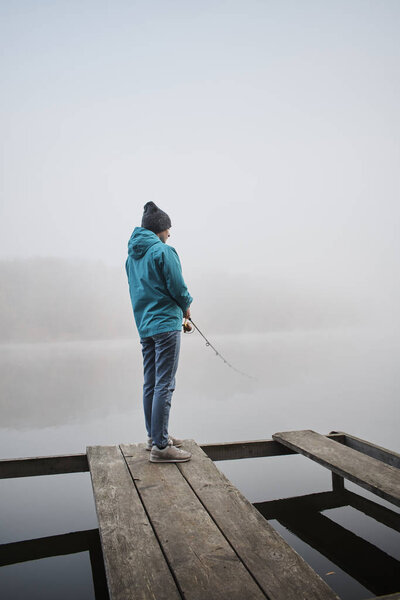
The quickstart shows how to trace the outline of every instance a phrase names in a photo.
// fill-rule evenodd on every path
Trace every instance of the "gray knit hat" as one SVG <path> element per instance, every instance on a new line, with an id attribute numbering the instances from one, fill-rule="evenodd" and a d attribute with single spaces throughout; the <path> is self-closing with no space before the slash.
<path id="1" fill-rule="evenodd" d="M 141 226 L 152 231 L 157 234 L 171 227 L 171 221 L 169 216 L 157 206 L 154 202 L 150 201 L 144 205 L 144 211 Z"/>

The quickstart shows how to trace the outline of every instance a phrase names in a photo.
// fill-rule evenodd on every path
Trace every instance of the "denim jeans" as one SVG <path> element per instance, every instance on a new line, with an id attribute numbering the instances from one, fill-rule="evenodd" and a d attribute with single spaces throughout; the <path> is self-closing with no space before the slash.
<path id="1" fill-rule="evenodd" d="M 178 365 L 181 341 L 181 331 L 176 330 L 157 334 L 148 337 L 140 338 L 142 349 L 144 374 L 143 395 L 143 404 L 146 428 L 148 436 L 152 438 L 152 445 L 156 444 L 160 449 L 168 445 L 168 426 L 172 395 L 175 388 L 176 379 L 175 375 Z"/>

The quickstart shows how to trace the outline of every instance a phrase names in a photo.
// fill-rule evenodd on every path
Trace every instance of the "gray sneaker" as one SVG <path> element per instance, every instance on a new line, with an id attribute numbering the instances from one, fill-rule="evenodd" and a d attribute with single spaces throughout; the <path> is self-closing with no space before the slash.
<path id="1" fill-rule="evenodd" d="M 149 461 L 154 462 L 184 462 L 190 460 L 191 456 L 190 452 L 183 450 L 172 445 L 168 445 L 163 449 L 158 448 L 156 445 L 153 445 L 150 454 Z"/>

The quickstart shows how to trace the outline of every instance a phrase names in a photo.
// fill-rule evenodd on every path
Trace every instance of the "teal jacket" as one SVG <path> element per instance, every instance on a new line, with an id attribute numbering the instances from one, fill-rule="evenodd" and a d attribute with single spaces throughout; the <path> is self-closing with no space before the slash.
<path id="1" fill-rule="evenodd" d="M 182 324 L 183 314 L 193 301 L 192 297 L 189 293 L 183 278 L 180 260 L 176 250 L 162 241 L 154 232 L 142 227 L 135 227 L 128 243 L 128 255 L 125 265 L 127 275 L 132 306 L 137 329 L 141 338 L 169 331 L 182 330 Z"/>

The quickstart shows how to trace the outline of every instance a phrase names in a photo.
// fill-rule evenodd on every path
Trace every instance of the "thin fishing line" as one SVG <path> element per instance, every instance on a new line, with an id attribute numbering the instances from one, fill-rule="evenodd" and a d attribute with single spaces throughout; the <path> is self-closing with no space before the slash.
<path id="1" fill-rule="evenodd" d="M 204 338 L 206 342 L 206 346 L 210 346 L 221 359 L 232 369 L 246 377 L 257 380 L 257 378 L 244 372 L 239 370 L 229 363 L 214 347 L 199 329 L 195 323 L 194 323 L 190 317 L 189 318 L 190 322 L 191 322 L 203 338 Z"/>

